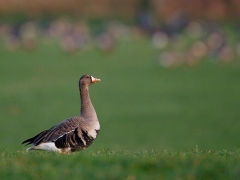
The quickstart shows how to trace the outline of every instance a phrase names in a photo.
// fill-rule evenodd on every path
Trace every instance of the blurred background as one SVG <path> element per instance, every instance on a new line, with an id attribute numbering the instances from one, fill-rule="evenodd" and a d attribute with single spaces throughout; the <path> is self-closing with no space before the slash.
<path id="1" fill-rule="evenodd" d="M 240 144 L 238 137 L 240 130 L 240 80 L 240 25 L 239 21 L 240 13 L 240 1 L 234 0 L 64 0 L 60 1 L 54 0 L 0 0 L 0 143 L 0 150 L 15 151 L 24 149 L 21 142 L 71 116 L 79 115 L 79 102 L 78 81 L 81 75 L 88 73 L 103 80 L 90 87 L 90 95 L 101 125 L 101 131 L 98 138 L 89 149 L 100 149 L 105 148 L 127 150 L 187 150 L 195 149 L 196 144 L 201 149 L 210 150 L 218 150 L 239 148 Z"/>

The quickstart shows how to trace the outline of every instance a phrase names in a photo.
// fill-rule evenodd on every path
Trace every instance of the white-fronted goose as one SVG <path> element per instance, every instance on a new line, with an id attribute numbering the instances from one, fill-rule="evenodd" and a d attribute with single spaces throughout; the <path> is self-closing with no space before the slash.
<path id="1" fill-rule="evenodd" d="M 26 145 L 32 144 L 34 145 L 30 147 L 25 151 L 32 150 L 43 150 L 54 151 L 62 153 L 69 153 L 85 149 L 96 139 L 100 130 L 100 125 L 94 108 L 90 99 L 88 90 L 89 86 L 96 82 L 98 82 L 101 80 L 89 75 L 83 75 L 79 81 L 79 88 L 81 101 L 81 105 L 80 109 L 81 115 L 72 117 L 65 120 L 49 129 L 50 130 L 45 130 L 33 137 L 24 141 L 22 144 L 27 143 Z"/>

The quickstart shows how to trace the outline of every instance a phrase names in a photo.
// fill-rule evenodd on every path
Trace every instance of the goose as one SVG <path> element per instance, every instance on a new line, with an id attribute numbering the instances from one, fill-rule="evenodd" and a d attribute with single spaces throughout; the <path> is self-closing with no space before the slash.
<path id="1" fill-rule="evenodd" d="M 31 147 L 26 149 L 26 151 L 33 150 L 42 150 L 58 152 L 64 154 L 82 150 L 86 148 L 91 145 L 93 141 L 97 138 L 100 130 L 100 125 L 98 120 L 97 115 L 90 99 L 89 92 L 89 86 L 101 80 L 96 78 L 90 75 L 84 75 L 80 78 L 79 82 L 80 100 L 81 98 L 80 116 L 75 116 L 67 119 L 63 121 L 49 129 L 41 132 L 35 136 L 22 142 L 22 144 L 28 143 L 24 146 L 30 145 L 28 144 L 33 144 Z"/>

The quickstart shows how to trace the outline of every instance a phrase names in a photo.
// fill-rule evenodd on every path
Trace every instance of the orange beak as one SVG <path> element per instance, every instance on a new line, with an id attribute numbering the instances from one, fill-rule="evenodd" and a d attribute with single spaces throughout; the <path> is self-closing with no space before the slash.
<path id="1" fill-rule="evenodd" d="M 94 78 L 92 75 L 91 79 L 92 77 L 92 82 L 95 83 L 101 81 L 100 79 Z"/>

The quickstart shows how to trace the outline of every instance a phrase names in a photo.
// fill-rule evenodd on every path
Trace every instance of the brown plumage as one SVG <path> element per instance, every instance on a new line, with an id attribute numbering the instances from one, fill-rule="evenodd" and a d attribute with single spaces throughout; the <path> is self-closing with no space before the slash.
<path id="1" fill-rule="evenodd" d="M 81 102 L 81 115 L 72 117 L 65 120 L 49 129 L 50 130 L 45 130 L 33 137 L 24 141 L 22 144 L 27 143 L 26 145 L 33 144 L 28 150 L 43 150 L 54 151 L 62 153 L 69 153 L 81 150 L 87 148 L 97 137 L 100 130 L 100 126 L 98 120 L 95 110 L 91 102 L 88 90 L 88 87 L 94 83 L 101 80 L 96 78 L 90 75 L 83 75 L 79 81 L 79 87 Z"/>

